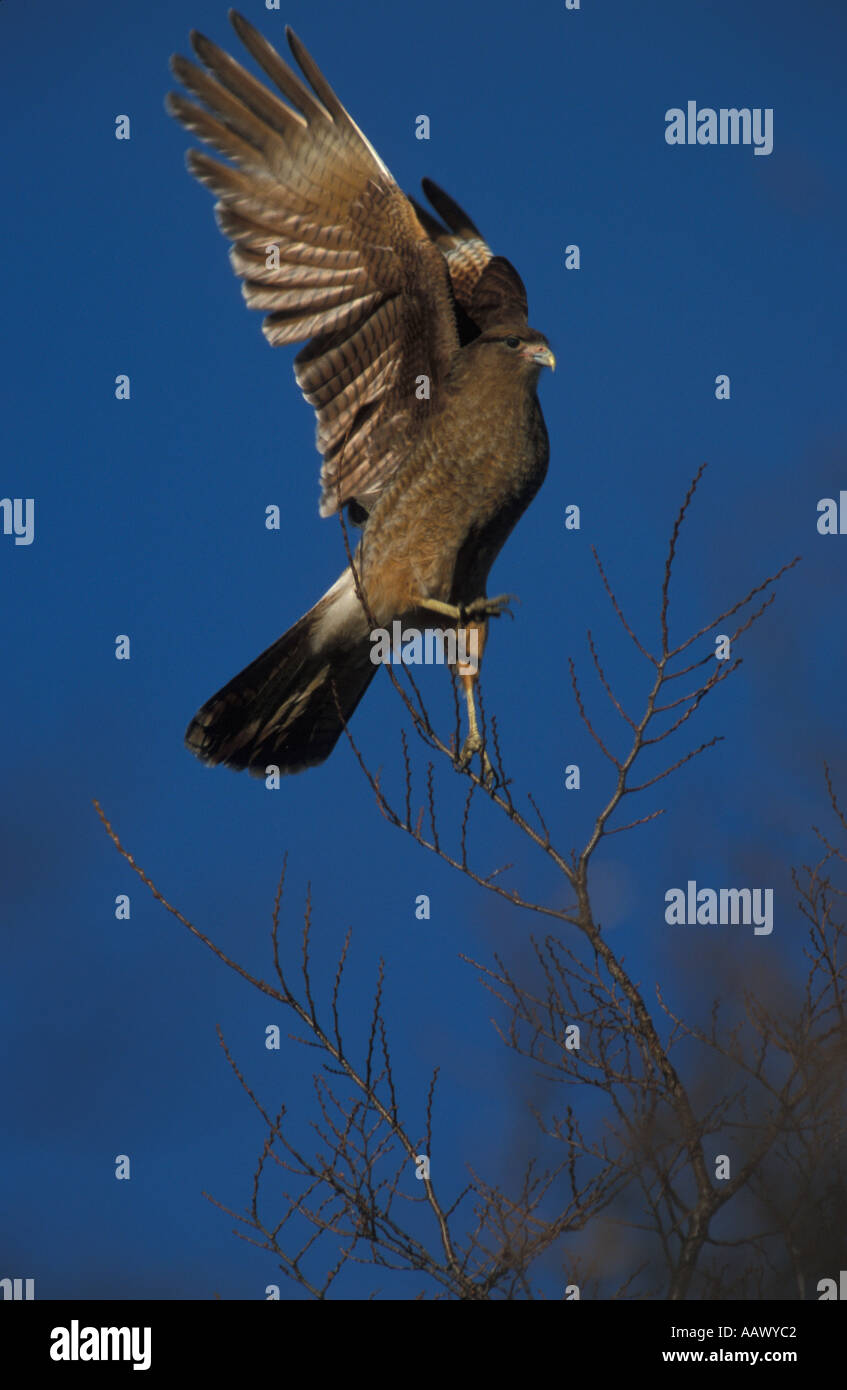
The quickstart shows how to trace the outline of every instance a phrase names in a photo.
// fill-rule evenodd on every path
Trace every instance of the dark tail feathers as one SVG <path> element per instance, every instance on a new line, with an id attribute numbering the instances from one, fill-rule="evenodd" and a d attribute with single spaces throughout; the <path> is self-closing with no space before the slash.
<path id="1" fill-rule="evenodd" d="M 203 705 L 186 730 L 186 744 L 201 760 L 264 776 L 269 765 L 277 765 L 282 773 L 293 773 L 326 760 L 378 668 L 370 659 L 369 623 L 355 591 L 352 573 L 349 567 L 319 602 L 271 646 Z"/>

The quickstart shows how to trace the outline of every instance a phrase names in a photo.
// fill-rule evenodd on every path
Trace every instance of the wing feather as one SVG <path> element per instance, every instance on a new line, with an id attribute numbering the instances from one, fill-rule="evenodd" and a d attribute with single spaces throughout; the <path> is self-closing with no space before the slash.
<path id="1" fill-rule="evenodd" d="M 494 254 L 469 216 L 449 195 L 430 179 L 424 178 L 422 182 L 423 191 L 431 205 L 443 220 L 439 222 L 428 210 L 412 200 L 419 219 L 430 237 L 439 248 L 446 259 L 453 291 L 457 302 L 466 313 L 470 313 L 475 288 Z"/>
<path id="2" fill-rule="evenodd" d="M 172 93 L 168 110 L 229 164 L 198 150 L 189 151 L 188 167 L 216 196 L 218 226 L 233 243 L 229 257 L 248 305 L 265 313 L 263 331 L 271 344 L 308 341 L 294 363 L 298 383 L 317 413 L 318 447 L 323 456 L 321 512 L 326 516 L 351 499 L 368 509 L 400 463 L 408 426 L 430 409 L 460 345 L 451 287 L 450 249 L 458 268 L 460 249 L 440 247 L 299 40 L 287 30 L 289 44 L 303 79 L 244 18 L 231 12 L 230 18 L 240 39 L 277 90 L 273 91 L 210 40 L 193 32 L 192 45 L 200 64 L 175 56 L 173 73 L 196 101 Z M 432 382 L 431 399 L 419 402 L 414 387 L 421 374 Z"/>

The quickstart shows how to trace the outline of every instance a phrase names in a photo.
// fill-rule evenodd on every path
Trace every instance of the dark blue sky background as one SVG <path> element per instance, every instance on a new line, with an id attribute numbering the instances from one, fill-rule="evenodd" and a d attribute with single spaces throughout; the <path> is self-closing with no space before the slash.
<path id="1" fill-rule="evenodd" d="M 434 1175 L 449 1202 L 470 1164 L 501 1177 L 530 1143 L 525 1093 L 536 1083 L 502 1051 L 489 1022 L 494 1006 L 459 953 L 488 962 L 495 948 L 520 965 L 533 922 L 509 911 L 384 823 L 345 742 L 327 763 L 269 792 L 253 779 L 203 767 L 182 748 L 183 729 L 197 706 L 307 609 L 344 566 L 338 524 L 318 519 L 313 417 L 292 381 L 293 349 L 269 349 L 231 274 L 208 194 L 183 168 L 189 138 L 163 111 L 171 52 L 187 52 L 191 26 L 241 55 L 222 3 L 199 0 L 33 5 L 0 5 L 0 93 L 4 171 L 2 496 L 35 498 L 35 543 L 25 548 L 0 535 L 3 638 L 2 959 L 2 1276 L 36 1277 L 38 1297 L 261 1298 L 275 1261 L 239 1242 L 201 1190 L 238 1209 L 246 1204 L 263 1132 L 215 1042 L 216 1022 L 267 1106 L 310 1104 L 312 1053 L 264 1050 L 264 1027 L 289 1019 L 228 972 L 151 899 L 106 838 L 90 803 L 97 796 L 130 850 L 172 902 L 249 968 L 268 974 L 270 909 L 283 852 L 289 852 L 287 947 L 295 965 L 302 901 L 312 881 L 316 987 L 324 997 L 346 928 L 354 928 L 346 1017 L 351 1046 L 364 1040 L 378 959 L 387 962 L 386 1008 L 401 1099 L 411 1131 L 423 1130 L 427 1077 L 440 1066 Z M 651 998 L 656 979 L 676 1001 L 706 1009 L 701 972 L 747 982 L 800 949 L 789 867 L 814 855 L 810 824 L 825 821 L 822 759 L 845 777 L 845 538 L 816 535 L 816 501 L 847 487 L 844 372 L 844 8 L 833 0 L 633 4 L 440 0 L 421 6 L 292 2 L 272 14 L 254 1 L 244 11 L 277 44 L 292 24 L 404 188 L 429 174 L 453 193 L 527 281 L 532 323 L 552 340 L 559 369 L 540 384 L 552 449 L 548 482 L 496 563 L 490 590 L 519 593 L 516 621 L 494 624 L 484 670 L 485 707 L 496 712 L 516 795 L 533 791 L 561 848 L 582 844 L 612 782 L 574 713 L 566 658 L 576 656 L 593 709 L 604 698 L 589 670 L 584 629 L 592 627 L 620 695 L 640 712 L 646 676 L 612 619 L 589 553 L 595 543 L 631 619 L 653 644 L 669 527 L 697 465 L 710 462 L 683 538 L 671 612 L 681 638 L 799 552 L 804 558 L 745 647 L 745 664 L 673 745 L 677 756 L 716 732 L 726 739 L 636 808 L 669 813 L 599 852 L 597 912 Z M 740 928 L 672 930 L 663 923 L 664 890 L 687 881 L 774 887 L 777 925 L 768 939 Z M 668 147 L 663 112 L 687 103 L 774 108 L 774 149 Z M 512 883 L 545 902 L 567 900 L 549 865 L 484 808 L 472 842 L 480 870 L 514 859 Z M 382 674 L 354 719 L 362 753 L 397 787 L 401 707 Z M 337 1292 L 413 1295 L 420 1285 L 353 1269 Z M 448 712 L 445 673 L 426 670 L 420 680 L 436 711 Z M 462 786 L 445 778 L 445 826 L 453 825 Z M 564 791 L 564 766 L 582 765 L 582 791 Z M 114 1181 L 115 1154 L 132 1156 L 132 1181 Z M 114 896 L 131 893 L 131 922 L 115 921 Z M 131 635 L 132 661 L 114 660 L 116 634 Z M 114 377 L 131 375 L 131 401 L 114 400 Z M 267 504 L 282 506 L 282 530 L 264 530 Z M 115 115 L 131 116 L 131 141 L 114 140 Z M 716 374 L 730 374 L 731 400 L 715 401 Z M 580 244 L 582 269 L 563 268 L 567 244 Z M 417 114 L 431 116 L 430 142 L 414 139 Z M 582 530 L 564 530 L 569 503 L 581 506 Z M 419 893 L 431 895 L 431 921 L 414 919 Z"/>

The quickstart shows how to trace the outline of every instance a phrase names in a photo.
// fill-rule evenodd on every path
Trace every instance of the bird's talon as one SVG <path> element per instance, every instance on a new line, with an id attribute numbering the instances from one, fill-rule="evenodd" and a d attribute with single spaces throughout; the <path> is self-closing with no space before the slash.
<path id="1" fill-rule="evenodd" d="M 493 597 L 473 600 L 462 612 L 462 617 L 481 618 L 499 617 L 505 614 L 512 618 L 514 617 L 510 607 L 511 602 L 518 601 L 516 594 L 503 594 Z"/>
<path id="2" fill-rule="evenodd" d="M 488 789 L 491 790 L 498 785 L 498 778 L 492 762 L 484 748 L 480 737 L 469 734 L 465 740 L 460 753 L 454 765 L 458 771 L 466 771 L 475 753 L 479 753 L 482 765 L 482 780 Z"/>

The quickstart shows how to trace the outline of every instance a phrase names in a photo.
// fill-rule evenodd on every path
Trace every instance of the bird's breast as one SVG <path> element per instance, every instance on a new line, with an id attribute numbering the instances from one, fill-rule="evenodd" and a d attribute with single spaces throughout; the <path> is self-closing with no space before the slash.
<path id="1" fill-rule="evenodd" d="M 361 554 L 362 575 L 374 613 L 383 616 L 409 611 L 420 596 L 437 597 L 445 601 L 468 601 L 482 593 L 489 569 L 503 543 L 545 478 L 549 448 L 543 418 L 534 392 L 491 393 L 485 408 L 470 409 L 461 398 L 451 401 L 421 429 L 405 461 L 372 512 L 363 535 Z"/>

